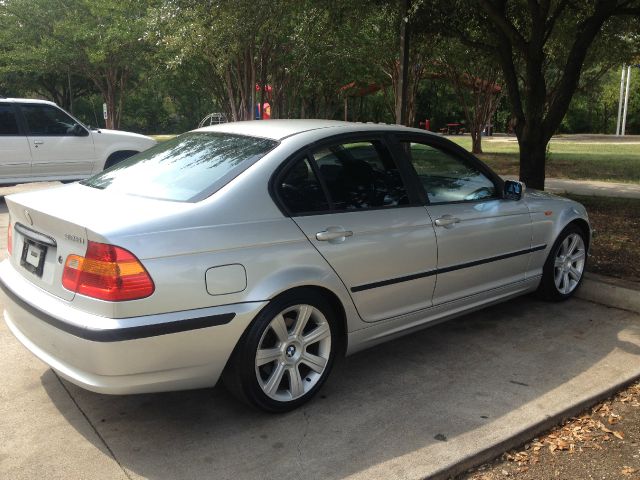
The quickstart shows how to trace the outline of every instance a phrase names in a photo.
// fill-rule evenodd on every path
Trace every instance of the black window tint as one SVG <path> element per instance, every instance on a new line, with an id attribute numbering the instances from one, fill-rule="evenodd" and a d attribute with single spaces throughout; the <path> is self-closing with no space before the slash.
<path id="1" fill-rule="evenodd" d="M 239 135 L 209 132 L 191 132 L 179 136 L 133 156 L 80 183 L 92 187 L 130 194 L 168 200 L 185 201 L 196 201 L 207 196 L 250 166 L 277 145 L 276 141 Z"/>
<path id="2" fill-rule="evenodd" d="M 306 213 L 326 211 L 329 210 L 329 205 L 320 184 L 307 159 L 305 158 L 297 161 L 291 168 L 289 168 L 281 178 L 278 185 L 279 194 L 285 205 L 292 215 Z"/>
<path id="3" fill-rule="evenodd" d="M 318 150 L 313 154 L 321 175 L 326 183 L 334 209 L 341 210 L 351 210 L 355 209 L 389 207 L 404 205 L 409 203 L 408 195 L 398 170 L 393 160 L 385 149 L 377 142 L 358 142 L 338 145 Z"/>
<path id="4" fill-rule="evenodd" d="M 18 127 L 14 111 L 12 106 L 8 105 L 0 105 L 0 135 L 19 135 Z"/>
<path id="5" fill-rule="evenodd" d="M 409 157 L 425 189 L 431 203 L 444 203 L 448 202 L 481 200 L 496 197 L 496 190 L 493 182 L 474 166 L 463 159 L 428 145 L 417 143 L 401 142 L 402 146 Z"/>
<path id="6" fill-rule="evenodd" d="M 69 136 L 73 135 L 73 129 L 76 123 L 71 117 L 59 109 L 49 105 L 35 104 L 23 105 L 20 107 L 25 118 L 31 135 L 58 136 Z"/>

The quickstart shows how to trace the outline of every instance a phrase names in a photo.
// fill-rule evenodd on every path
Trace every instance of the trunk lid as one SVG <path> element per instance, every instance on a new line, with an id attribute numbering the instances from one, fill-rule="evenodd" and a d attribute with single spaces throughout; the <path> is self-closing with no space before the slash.
<path id="1" fill-rule="evenodd" d="M 161 201 L 128 195 L 116 194 L 78 184 L 73 184 L 55 188 L 11 195 L 5 198 L 13 231 L 13 248 L 10 260 L 13 266 L 22 276 L 49 293 L 68 301 L 73 300 L 75 294 L 62 286 L 62 275 L 67 257 L 72 254 L 85 256 L 89 240 L 107 243 L 109 235 L 151 228 L 154 221 L 189 208 L 188 204 Z"/>
<path id="2" fill-rule="evenodd" d="M 61 280 L 65 260 L 69 254 L 85 255 L 87 244 L 87 231 L 83 226 L 58 218 L 33 207 L 27 202 L 17 202 L 9 197 L 6 200 L 13 230 L 13 248 L 10 260 L 15 269 L 24 277 L 42 289 L 69 302 L 74 298 L 75 293 L 63 288 Z"/>

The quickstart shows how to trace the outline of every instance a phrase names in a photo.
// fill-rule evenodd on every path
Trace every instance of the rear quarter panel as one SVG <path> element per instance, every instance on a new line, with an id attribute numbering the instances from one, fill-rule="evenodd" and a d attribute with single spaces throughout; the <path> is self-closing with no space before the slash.
<path id="1" fill-rule="evenodd" d="M 114 318 L 121 318 L 238 303 L 268 300 L 289 289 L 302 286 L 315 286 L 327 289 L 336 295 L 345 309 L 349 331 L 363 327 L 346 288 L 338 276 L 312 245 L 294 222 L 279 211 L 269 195 L 267 179 L 281 161 L 281 155 L 274 159 L 258 162 L 212 196 L 186 209 L 137 225 L 129 224 L 121 228 L 115 223 L 103 224 L 103 228 L 88 229 L 87 234 L 89 240 L 114 244 L 130 250 L 138 257 L 154 281 L 156 289 L 150 297 L 140 300 L 116 303 L 103 302 L 77 295 L 74 299 L 74 306 Z M 243 291 L 219 295 L 209 295 L 205 279 L 208 270 L 214 267 L 239 264 L 246 270 L 247 284 Z"/>

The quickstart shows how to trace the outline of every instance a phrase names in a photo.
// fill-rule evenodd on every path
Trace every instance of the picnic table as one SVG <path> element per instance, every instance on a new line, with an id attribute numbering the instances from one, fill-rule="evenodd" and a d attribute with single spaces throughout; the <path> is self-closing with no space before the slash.
<path id="1" fill-rule="evenodd" d="M 465 131 L 464 125 L 461 123 L 453 122 L 455 123 L 447 123 L 444 128 L 440 129 L 440 132 L 449 135 L 453 134 L 457 135 L 459 134 L 463 134 Z"/>

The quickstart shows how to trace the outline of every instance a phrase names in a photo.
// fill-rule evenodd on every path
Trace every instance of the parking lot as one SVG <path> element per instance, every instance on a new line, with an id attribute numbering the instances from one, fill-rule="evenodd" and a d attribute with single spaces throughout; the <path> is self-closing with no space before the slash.
<path id="1" fill-rule="evenodd" d="M 92 394 L 63 381 L 19 344 L 3 322 L 0 326 L 0 478 L 24 479 L 41 478 L 200 478 L 233 479 L 421 478 L 440 473 L 496 443 L 640 373 L 640 316 L 576 299 L 560 304 L 549 304 L 527 297 L 484 310 L 381 346 L 338 362 L 320 396 L 299 410 L 283 415 L 267 415 L 239 404 L 222 388 L 162 394 L 121 397 Z M 0 203 L 1 249 L 6 249 L 7 207 Z"/>

